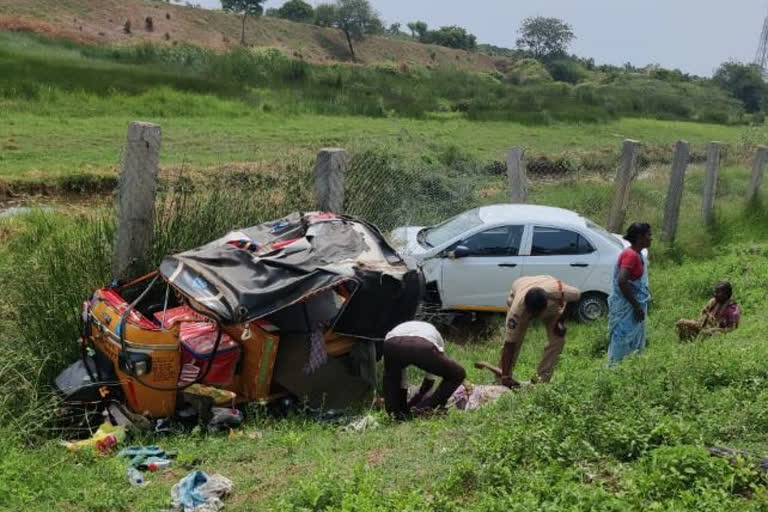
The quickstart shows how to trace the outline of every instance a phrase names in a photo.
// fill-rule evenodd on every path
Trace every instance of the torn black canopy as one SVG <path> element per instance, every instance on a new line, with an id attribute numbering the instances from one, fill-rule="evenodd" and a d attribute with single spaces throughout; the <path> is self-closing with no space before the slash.
<path id="1" fill-rule="evenodd" d="M 338 333 L 380 339 L 390 327 L 413 316 L 421 291 L 420 273 L 410 269 L 374 226 L 348 216 L 314 212 L 305 214 L 295 213 L 278 220 L 232 232 L 204 246 L 165 258 L 160 267 L 160 272 L 171 285 L 194 304 L 200 305 L 226 324 L 240 323 L 268 316 L 317 295 L 336 296 L 326 293 L 344 282 L 352 297 L 348 302 L 340 301 L 335 319 Z M 347 317 L 346 311 L 352 312 L 355 318 Z"/>

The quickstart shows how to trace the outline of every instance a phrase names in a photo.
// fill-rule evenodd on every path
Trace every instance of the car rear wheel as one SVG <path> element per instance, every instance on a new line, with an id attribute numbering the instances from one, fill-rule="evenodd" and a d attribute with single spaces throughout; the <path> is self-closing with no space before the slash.
<path id="1" fill-rule="evenodd" d="M 577 316 L 579 321 L 587 323 L 596 321 L 608 314 L 608 309 L 607 298 L 602 294 L 591 292 L 583 294 L 577 306 Z"/>

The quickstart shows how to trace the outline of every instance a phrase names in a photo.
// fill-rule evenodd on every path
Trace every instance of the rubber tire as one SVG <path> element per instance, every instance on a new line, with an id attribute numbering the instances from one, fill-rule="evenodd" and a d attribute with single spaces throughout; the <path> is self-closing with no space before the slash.
<path id="1" fill-rule="evenodd" d="M 588 292 L 583 294 L 576 308 L 576 316 L 579 321 L 583 323 L 590 323 L 598 320 L 603 317 L 607 316 L 608 310 L 607 298 L 603 294 L 592 292 Z"/>

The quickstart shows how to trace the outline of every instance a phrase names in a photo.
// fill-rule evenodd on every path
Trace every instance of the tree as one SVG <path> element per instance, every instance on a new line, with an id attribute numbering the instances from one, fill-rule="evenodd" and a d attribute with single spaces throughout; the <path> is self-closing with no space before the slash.
<path id="1" fill-rule="evenodd" d="M 224 11 L 233 13 L 242 17 L 241 44 L 245 46 L 245 25 L 248 15 L 255 18 L 261 16 L 263 9 L 262 3 L 266 0 L 221 0 L 222 7 Z"/>
<path id="2" fill-rule="evenodd" d="M 412 36 L 417 39 L 422 40 L 428 31 L 428 26 L 426 22 L 420 21 L 414 21 L 416 22 L 411 22 L 407 24 L 407 26 L 411 32 Z"/>
<path id="3" fill-rule="evenodd" d="M 336 18 L 336 5 L 325 3 L 323 4 L 319 4 L 315 7 L 314 12 L 315 13 L 314 24 L 323 27 L 332 27 Z"/>
<path id="4" fill-rule="evenodd" d="M 429 31 L 421 38 L 423 42 L 435 44 L 452 48 L 472 51 L 476 49 L 477 45 L 476 36 L 467 32 L 464 28 L 457 26 L 442 27 L 436 31 Z"/>
<path id="5" fill-rule="evenodd" d="M 276 16 L 280 18 L 303 23 L 309 23 L 314 20 L 315 14 L 313 7 L 302 0 L 289 0 L 276 10 Z"/>
<path id="6" fill-rule="evenodd" d="M 540 17 L 527 18 L 523 20 L 520 31 L 521 36 L 517 41 L 517 47 L 539 60 L 565 56 L 568 47 L 575 37 L 571 26 L 558 18 Z"/>
<path id="7" fill-rule="evenodd" d="M 390 36 L 398 36 L 402 34 L 401 29 L 402 26 L 401 23 L 392 23 L 386 30 L 386 34 Z"/>
<path id="8" fill-rule="evenodd" d="M 381 33 L 383 30 L 383 23 L 376 12 L 373 8 L 368 0 L 337 0 L 335 8 L 335 14 L 334 25 L 342 31 L 346 38 L 352 58 L 355 58 L 353 39 L 362 39 L 365 35 Z"/>
<path id="9" fill-rule="evenodd" d="M 768 94 L 768 87 L 763 78 L 761 68 L 754 64 L 744 64 L 732 61 L 722 63 L 713 76 L 714 83 L 743 102 L 746 112 L 752 113 L 760 111 Z"/>

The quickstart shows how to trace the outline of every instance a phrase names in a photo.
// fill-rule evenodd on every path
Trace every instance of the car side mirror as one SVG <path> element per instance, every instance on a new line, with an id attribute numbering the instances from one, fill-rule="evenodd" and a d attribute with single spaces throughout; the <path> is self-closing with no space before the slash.
<path id="1" fill-rule="evenodd" d="M 467 246 L 459 245 L 449 254 L 451 258 L 458 259 L 467 257 L 471 255 L 471 251 Z"/>

